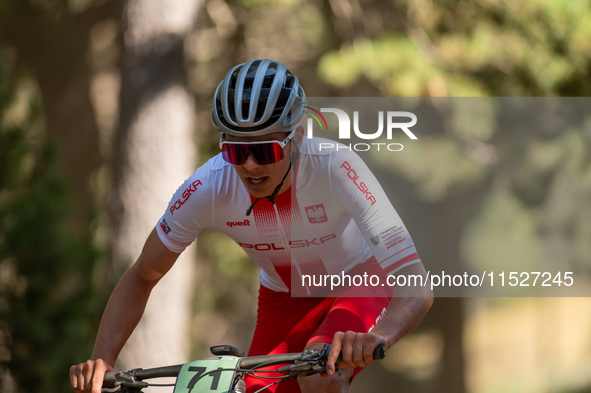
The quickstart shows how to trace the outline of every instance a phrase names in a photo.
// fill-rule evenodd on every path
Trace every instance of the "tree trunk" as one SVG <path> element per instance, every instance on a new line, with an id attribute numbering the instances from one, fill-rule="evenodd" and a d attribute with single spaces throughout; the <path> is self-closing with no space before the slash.
<path id="1" fill-rule="evenodd" d="M 200 4 L 200 0 L 129 0 L 124 4 L 122 31 L 123 47 L 121 73 L 120 116 L 114 151 L 114 187 L 110 200 L 112 219 L 111 231 L 114 272 L 119 273 L 138 257 L 146 237 L 156 224 L 176 188 L 195 170 L 196 162 L 194 107 L 194 100 L 186 87 L 184 61 L 184 42 L 192 27 Z M 180 363 L 187 360 L 189 349 L 189 326 L 193 271 L 193 250 L 189 249 L 183 253 L 173 268 L 160 282 L 152 293 L 143 318 L 120 355 L 118 366 L 127 369 L 131 367 L 148 367 Z"/>
<path id="2" fill-rule="evenodd" d="M 29 1 L 15 0 L 4 0 L 0 5 L 0 40 L 14 46 L 17 52 L 18 62 L 31 70 L 38 84 L 43 101 L 46 119 L 46 139 L 58 142 L 61 148 L 61 159 L 67 177 L 72 205 L 70 209 L 69 229 L 78 233 L 88 230 L 90 214 L 95 200 L 95 194 L 91 188 L 91 179 L 104 162 L 99 150 L 99 135 L 93 108 L 89 97 L 90 83 L 90 71 L 87 60 L 88 39 L 90 30 L 95 23 L 106 18 L 116 18 L 120 12 L 120 0 L 108 0 L 98 6 L 94 6 L 82 13 L 71 14 L 64 2 L 49 8 Z"/>
<path id="3" fill-rule="evenodd" d="M 486 181 L 478 187 L 463 191 L 462 193 L 452 194 L 432 207 L 430 216 L 439 228 L 445 226 L 446 230 L 438 232 L 434 238 L 438 239 L 431 245 L 434 258 L 447 271 L 459 272 L 463 270 L 462 266 L 460 249 L 462 232 L 479 210 L 484 196 L 490 189 L 490 183 Z M 442 393 L 463 393 L 467 391 L 465 376 L 465 360 L 463 343 L 465 314 L 463 298 L 451 297 L 440 297 L 435 299 L 432 312 L 443 335 L 444 341 L 444 349 L 442 357 L 441 366 L 434 391 Z"/>

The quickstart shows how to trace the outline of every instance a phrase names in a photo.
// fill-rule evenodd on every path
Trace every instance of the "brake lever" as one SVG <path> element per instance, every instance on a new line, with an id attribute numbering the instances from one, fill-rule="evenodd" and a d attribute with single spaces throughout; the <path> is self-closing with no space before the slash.
<path id="1" fill-rule="evenodd" d="M 120 391 L 124 388 L 137 389 L 142 389 L 147 387 L 150 385 L 146 382 L 137 380 L 136 375 L 137 371 L 142 370 L 141 369 L 134 369 L 127 372 L 118 371 L 114 376 L 116 380 L 114 388 L 105 388 L 101 389 L 101 393 L 115 393 Z"/>
<path id="2" fill-rule="evenodd" d="M 326 372 L 326 367 L 325 365 L 315 364 L 316 365 L 312 365 L 307 369 L 296 371 L 291 372 L 290 375 L 291 378 L 296 378 L 301 376 L 303 377 L 311 375 L 318 374 L 325 372 Z M 337 366 L 335 366 L 335 371 L 339 374 L 337 375 L 341 376 L 341 369 Z"/>
<path id="3" fill-rule="evenodd" d="M 325 344 L 321 351 L 314 351 L 309 355 L 302 358 L 306 358 L 306 362 L 288 366 L 285 366 L 285 372 L 291 371 L 290 376 L 292 378 L 296 378 L 300 376 L 307 376 L 321 373 L 326 371 L 326 363 L 330 346 L 331 345 Z M 340 376 L 341 372 L 340 368 L 335 365 L 335 370 Z"/>

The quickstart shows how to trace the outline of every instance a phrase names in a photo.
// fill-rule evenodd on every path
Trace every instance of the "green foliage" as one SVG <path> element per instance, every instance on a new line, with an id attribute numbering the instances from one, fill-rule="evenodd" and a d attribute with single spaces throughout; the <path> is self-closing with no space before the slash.
<path id="1" fill-rule="evenodd" d="M 99 256 L 88 235 L 80 234 L 75 237 L 68 234 L 63 225 L 68 214 L 68 186 L 59 164 L 59 150 L 55 144 L 36 144 L 34 136 L 41 116 L 41 105 L 34 101 L 25 112 L 22 119 L 10 120 L 8 114 L 13 109 L 17 90 L 15 80 L 10 85 L 5 72 L 0 68 L 0 367 L 3 379 L 0 383 L 1 390 L 10 391 L 15 387 L 8 379 L 16 381 L 16 391 L 64 392 L 70 388 L 67 373 L 69 366 L 88 356 L 91 351 L 103 297 L 98 295 L 92 284 L 93 271 Z"/>
<path id="2" fill-rule="evenodd" d="M 545 271 L 553 266 L 544 256 L 542 239 L 538 236 L 535 215 L 530 214 L 511 193 L 501 188 L 490 193 L 484 203 L 482 213 L 466 228 L 464 238 L 466 260 L 471 261 L 476 271 L 512 271 L 517 267 L 524 271 Z"/>
<path id="3" fill-rule="evenodd" d="M 552 96 L 557 95 L 588 96 L 591 91 L 589 59 L 591 55 L 591 45 L 588 38 L 591 32 L 591 8 L 588 1 L 520 1 L 486 0 L 466 1 L 436 0 L 432 2 L 401 0 L 396 4 L 406 10 L 408 17 L 405 34 L 385 33 L 377 40 L 364 40 L 325 54 L 319 65 L 319 73 L 327 82 L 340 87 L 352 84 L 362 77 L 368 78 L 384 95 L 405 96 Z"/>
<path id="4" fill-rule="evenodd" d="M 528 113 L 524 107 L 520 117 L 533 116 L 520 127 L 508 130 L 500 118 L 500 110 L 488 96 L 591 96 L 591 40 L 591 9 L 589 1 L 438 0 L 430 1 L 399 0 L 394 3 L 407 15 L 403 28 L 395 32 L 387 31 L 375 39 L 359 38 L 322 56 L 317 71 L 326 83 L 344 89 L 367 80 L 385 96 L 469 96 L 481 98 L 432 101 L 442 126 L 436 131 L 421 135 L 416 143 L 405 144 L 403 153 L 392 155 L 377 154 L 374 158 L 386 168 L 391 168 L 410 180 L 418 197 L 428 204 L 442 203 L 454 197 L 465 198 L 466 205 L 475 202 L 478 207 L 473 215 L 466 218 L 466 229 L 462 240 L 465 260 L 487 268 L 517 263 L 524 269 L 549 263 L 589 271 L 591 225 L 586 218 L 591 213 L 588 209 L 591 147 L 587 125 L 577 125 L 544 134 L 535 119 L 544 116 L 550 121 L 555 120 L 552 113 Z"/>
<path id="5" fill-rule="evenodd" d="M 385 168 L 394 168 L 409 178 L 415 183 L 416 191 L 422 199 L 430 203 L 438 201 L 446 197 L 449 193 L 456 192 L 483 180 L 487 174 L 484 166 L 472 158 L 466 150 L 459 144 L 447 137 L 424 138 L 418 143 L 411 143 L 405 144 L 403 153 L 396 156 L 374 152 L 374 158 Z"/>

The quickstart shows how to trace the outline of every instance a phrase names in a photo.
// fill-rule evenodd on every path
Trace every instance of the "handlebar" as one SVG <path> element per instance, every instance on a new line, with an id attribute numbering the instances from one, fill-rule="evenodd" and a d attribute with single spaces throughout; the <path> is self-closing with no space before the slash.
<path id="1" fill-rule="evenodd" d="M 119 371 L 112 371 L 105 373 L 103 384 L 103 388 L 111 388 L 115 387 L 117 381 L 129 379 L 127 386 L 137 385 L 137 387 L 145 387 L 146 383 L 138 382 L 147 379 L 169 377 L 177 377 L 183 365 L 178 365 L 146 369 L 138 369 L 132 370 L 126 373 Z M 313 357 L 315 354 L 318 361 L 319 356 L 324 357 L 324 362 L 328 354 L 328 345 L 321 351 L 311 351 L 306 355 L 306 351 L 298 353 L 245 357 L 241 358 L 238 364 L 238 368 L 243 369 L 254 369 L 262 365 L 265 367 L 289 363 L 295 363 L 298 361 L 305 361 L 307 356 Z M 386 350 L 382 343 L 373 352 L 373 359 L 377 360 L 385 358 Z M 276 371 L 280 372 L 290 372 L 290 366 L 285 366 Z M 338 357 L 336 363 L 339 363 L 343 361 L 341 352 Z M 133 374 L 133 378 L 129 377 Z"/>
<path id="2" fill-rule="evenodd" d="M 290 354 L 267 355 L 262 356 L 244 357 L 239 363 L 239 368 L 249 369 L 264 363 L 266 366 L 270 366 L 288 363 L 292 362 L 301 358 L 302 353 L 288 353 Z M 385 346 L 382 344 L 375 348 L 372 355 L 374 360 L 379 360 L 384 359 L 386 352 Z M 342 351 L 338 357 L 336 363 L 343 362 Z"/>
<path id="3" fill-rule="evenodd" d="M 372 354 L 373 359 L 376 360 L 380 360 L 385 358 L 386 353 L 386 349 L 384 345 L 380 343 L 374 350 Z M 343 362 L 342 353 L 343 352 L 341 352 L 338 357 L 336 362 L 334 363 L 338 363 Z"/>
<path id="4" fill-rule="evenodd" d="M 179 365 L 170 366 L 147 369 L 142 369 L 132 370 L 137 381 L 141 381 L 145 379 L 159 378 L 170 377 L 176 377 L 180 371 L 183 365 Z M 103 383 L 103 387 L 108 388 L 112 388 L 119 379 L 117 379 L 118 375 L 120 378 L 125 374 L 120 371 L 111 371 L 105 373 Z"/>
<path id="5" fill-rule="evenodd" d="M 301 352 L 297 353 L 282 354 L 272 355 L 266 355 L 260 356 L 246 357 L 242 358 L 238 364 L 239 368 L 246 369 L 251 369 L 263 364 L 266 366 L 271 366 L 293 362 L 301 358 L 302 354 Z"/>

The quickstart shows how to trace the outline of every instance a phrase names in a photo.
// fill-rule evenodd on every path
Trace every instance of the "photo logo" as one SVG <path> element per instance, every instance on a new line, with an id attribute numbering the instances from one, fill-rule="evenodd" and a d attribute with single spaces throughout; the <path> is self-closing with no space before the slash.
<path id="1" fill-rule="evenodd" d="M 323 204 L 317 204 L 319 205 L 308 206 L 310 207 L 305 207 L 306 213 L 310 223 L 320 223 L 327 222 L 328 220 Z"/>
<path id="2" fill-rule="evenodd" d="M 311 111 L 304 111 L 304 113 L 306 113 L 313 117 L 317 122 L 321 128 L 321 130 L 324 130 L 323 125 L 320 121 L 321 118 L 328 131 L 328 126 L 326 120 L 322 114 L 317 110 L 311 107 L 305 106 L 303 107 L 310 110 Z"/>
<path id="3" fill-rule="evenodd" d="M 416 135 L 409 129 L 417 124 L 417 117 L 414 113 L 406 111 L 378 111 L 378 127 L 377 131 L 368 133 L 367 130 L 362 130 L 359 123 L 359 111 L 353 111 L 353 122 L 348 113 L 341 109 L 335 108 L 321 108 L 319 110 L 306 106 L 306 113 L 312 117 L 307 120 L 307 136 L 309 139 L 313 138 L 314 118 L 322 130 L 329 128 L 326 120 L 322 113 L 332 113 L 337 116 L 338 124 L 338 138 L 342 144 L 344 140 L 351 139 L 351 127 L 356 137 L 365 140 L 374 140 L 382 136 L 386 129 L 386 138 L 391 141 L 395 132 L 402 131 L 406 136 L 412 140 L 418 139 Z M 381 145 L 390 151 L 402 151 L 403 145 L 399 143 L 357 143 L 346 146 L 349 150 L 364 151 L 370 150 L 373 146 L 379 150 Z M 331 148 L 344 148 L 342 146 L 331 143 L 320 143 L 320 150 Z"/>

